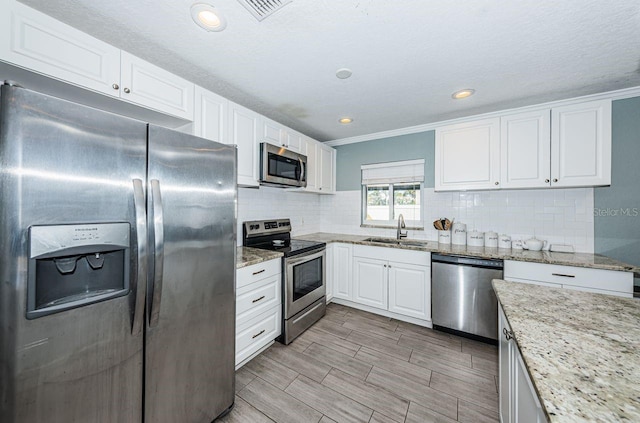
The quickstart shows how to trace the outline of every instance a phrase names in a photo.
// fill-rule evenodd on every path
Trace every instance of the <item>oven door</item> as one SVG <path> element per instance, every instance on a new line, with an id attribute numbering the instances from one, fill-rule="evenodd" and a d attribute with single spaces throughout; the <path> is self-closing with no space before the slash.
<path id="1" fill-rule="evenodd" d="M 324 296 L 326 291 L 326 282 L 325 278 L 326 268 L 326 251 L 324 248 L 320 251 L 306 254 L 285 259 L 285 306 L 284 311 L 286 320 L 294 316 L 294 315 Z"/>

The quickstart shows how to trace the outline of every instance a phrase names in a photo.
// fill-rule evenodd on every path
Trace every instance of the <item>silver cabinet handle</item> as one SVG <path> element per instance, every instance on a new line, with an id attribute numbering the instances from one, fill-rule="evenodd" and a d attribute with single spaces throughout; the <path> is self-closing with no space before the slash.
<path id="1" fill-rule="evenodd" d="M 137 256 L 137 267 L 135 284 L 133 289 L 135 290 L 135 301 L 132 326 L 132 335 L 137 335 L 141 333 L 144 320 L 144 313 L 145 295 L 147 280 L 147 252 L 146 217 L 144 199 L 143 183 L 141 179 L 133 179 L 134 206 L 136 230 Z"/>
<path id="2" fill-rule="evenodd" d="M 120 88 L 118 84 L 116 83 L 115 82 L 112 86 L 112 87 L 114 90 L 118 90 Z"/>
<path id="3" fill-rule="evenodd" d="M 508 340 L 511 340 L 513 337 L 513 333 L 505 328 L 503 328 L 503 334 L 506 336 L 504 337 Z"/>
<path id="4" fill-rule="evenodd" d="M 263 269 L 252 273 L 252 275 L 255 275 L 265 272 L 265 269 Z"/>
<path id="5" fill-rule="evenodd" d="M 549 183 L 551 181 L 549 179 L 545 179 L 545 183 Z"/>
<path id="6" fill-rule="evenodd" d="M 558 180 L 559 179 L 555 178 L 554 177 L 553 182 L 558 182 Z"/>
<path id="7" fill-rule="evenodd" d="M 252 300 L 252 303 L 256 303 L 260 301 L 266 297 L 264 295 L 256 299 Z"/>
<path id="8" fill-rule="evenodd" d="M 129 88 L 124 88 L 124 89 L 123 91 L 128 94 L 131 92 Z"/>
<path id="9" fill-rule="evenodd" d="M 153 273 L 149 279 L 153 286 L 153 291 L 152 298 L 149 305 L 149 326 L 154 327 L 158 323 L 160 311 L 162 295 L 163 275 L 164 249 L 163 206 L 159 182 L 156 178 L 150 181 L 151 189 L 151 207 L 153 226 L 154 252 L 154 258 Z"/>
<path id="10" fill-rule="evenodd" d="M 261 335 L 265 332 L 265 329 L 262 330 L 258 333 L 252 336 L 252 339 L 254 339 Z"/>
<path id="11" fill-rule="evenodd" d="M 552 273 L 553 276 L 563 277 L 570 278 L 575 278 L 575 275 L 566 274 Z"/>
<path id="12" fill-rule="evenodd" d="M 498 186 L 499 184 L 499 182 L 495 182 L 495 185 Z"/>

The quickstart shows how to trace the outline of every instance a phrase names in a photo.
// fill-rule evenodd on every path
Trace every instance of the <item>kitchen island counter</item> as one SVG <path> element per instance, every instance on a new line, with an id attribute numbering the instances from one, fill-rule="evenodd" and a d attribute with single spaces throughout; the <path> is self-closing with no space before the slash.
<path id="1" fill-rule="evenodd" d="M 640 301 L 633 299 L 495 280 L 493 286 L 510 326 L 528 372 L 550 422 L 623 421 L 640 421 Z"/>

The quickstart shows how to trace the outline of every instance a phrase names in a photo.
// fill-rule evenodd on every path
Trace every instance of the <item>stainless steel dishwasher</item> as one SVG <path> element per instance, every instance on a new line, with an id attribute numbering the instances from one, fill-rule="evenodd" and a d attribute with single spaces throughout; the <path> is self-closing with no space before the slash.
<path id="1" fill-rule="evenodd" d="M 432 316 L 434 328 L 456 333 L 460 332 L 489 340 L 497 341 L 498 337 L 497 320 L 497 300 L 491 284 L 492 279 L 503 279 L 503 261 L 462 256 L 432 254 Z"/>

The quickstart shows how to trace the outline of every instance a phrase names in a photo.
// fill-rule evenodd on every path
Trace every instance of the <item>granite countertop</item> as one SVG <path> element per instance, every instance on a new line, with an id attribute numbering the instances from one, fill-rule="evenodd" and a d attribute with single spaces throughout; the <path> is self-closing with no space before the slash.
<path id="1" fill-rule="evenodd" d="M 258 249 L 249 247 L 244 247 L 240 246 L 242 247 L 237 247 L 236 264 L 237 269 L 270 260 L 278 259 L 284 255 L 280 252 Z"/>
<path id="2" fill-rule="evenodd" d="M 550 422 L 581 422 L 640 421 L 640 300 L 525 284 L 493 280 L 494 289 L 506 315 L 532 381 Z"/>
<path id="3" fill-rule="evenodd" d="M 498 259 L 531 262 L 589 268 L 640 273 L 640 267 L 618 261 L 598 254 L 578 253 L 564 253 L 544 251 L 534 251 L 448 245 L 442 245 L 435 241 L 431 241 L 411 239 L 404 239 L 403 242 L 418 243 L 422 245 L 404 245 L 376 243 L 363 241 L 371 236 L 326 233 L 312 233 L 312 234 L 296 236 L 295 238 L 329 243 L 334 242 L 347 243 L 380 247 L 397 248 L 445 254 L 457 254 L 489 259 Z M 385 238 L 391 240 L 393 238 Z"/>

